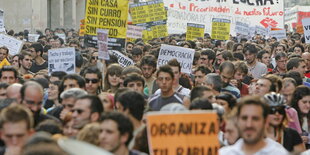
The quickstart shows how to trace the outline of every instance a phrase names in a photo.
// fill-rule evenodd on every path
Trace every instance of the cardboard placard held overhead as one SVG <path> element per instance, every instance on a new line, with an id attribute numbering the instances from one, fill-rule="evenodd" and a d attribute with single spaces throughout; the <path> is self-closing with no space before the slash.
<path id="1" fill-rule="evenodd" d="M 190 155 L 188 154 L 203 155 L 207 154 L 210 155 L 217 155 L 220 147 L 218 136 L 218 129 L 219 131 L 217 116 L 216 112 L 197 112 L 171 113 L 167 114 L 167 113 L 154 112 L 147 114 L 147 129 L 150 154 L 153 155 Z"/>
<path id="2" fill-rule="evenodd" d="M 227 19 L 215 18 L 213 18 L 212 21 L 212 30 L 211 37 L 212 39 L 221 40 L 229 40 L 230 34 L 230 25 L 231 21 Z"/>
<path id="3" fill-rule="evenodd" d="M 126 37 L 126 33 L 128 14 L 128 0 L 113 0 L 109 1 L 105 0 L 87 0 L 86 10 L 85 21 L 85 34 L 89 35 L 96 36 L 97 34 L 96 30 L 99 28 L 100 29 L 109 29 L 109 37 L 112 38 L 121 38 L 125 39 Z"/>
<path id="4" fill-rule="evenodd" d="M 310 43 L 310 18 L 304 18 L 302 21 L 302 23 L 304 31 L 305 42 L 308 43 Z"/>
<path id="5" fill-rule="evenodd" d="M 75 48 L 60 48 L 56 49 L 52 49 L 48 50 L 48 68 L 49 76 L 52 72 L 57 71 L 63 71 L 69 74 L 75 73 L 75 65 Z"/>
<path id="6" fill-rule="evenodd" d="M 41 36 L 38 34 L 28 34 L 28 41 L 31 42 L 37 42 L 39 37 Z"/>
<path id="7" fill-rule="evenodd" d="M 15 55 L 19 53 L 21 50 L 23 45 L 23 41 L 17 39 L 8 35 L 2 34 L 0 34 L 0 47 L 2 46 L 6 46 L 9 50 L 9 54 L 11 55 Z"/>
<path id="8" fill-rule="evenodd" d="M 118 58 L 118 62 L 122 67 L 126 67 L 134 64 L 133 60 L 129 58 L 123 54 L 118 51 L 114 50 L 109 50 L 109 53 L 116 56 Z"/>
<path id="9" fill-rule="evenodd" d="M 98 50 L 99 48 L 98 53 L 98 58 L 106 60 L 109 60 L 110 58 L 108 51 L 108 30 L 106 29 L 97 29 L 97 38 Z"/>
<path id="10" fill-rule="evenodd" d="M 195 50 L 194 49 L 186 48 L 175 46 L 168 45 L 162 44 L 160 49 L 157 63 L 157 67 L 159 67 L 168 63 L 169 60 L 173 59 L 177 59 L 178 61 L 181 65 L 181 72 L 190 74 L 192 71 L 192 65 L 194 57 Z"/>
<path id="11" fill-rule="evenodd" d="M 203 38 L 204 36 L 205 25 L 200 24 L 188 23 L 187 25 L 186 40 L 193 40 L 200 37 Z"/>

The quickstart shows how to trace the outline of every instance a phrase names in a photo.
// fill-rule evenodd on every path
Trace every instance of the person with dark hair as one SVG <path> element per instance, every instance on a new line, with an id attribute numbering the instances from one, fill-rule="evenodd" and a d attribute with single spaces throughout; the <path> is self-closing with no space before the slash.
<path id="1" fill-rule="evenodd" d="M 303 80 L 303 82 L 305 82 L 309 83 L 310 81 L 310 79 L 306 77 L 305 76 L 306 68 L 306 64 L 304 59 L 300 58 L 291 58 L 288 62 L 286 66 L 288 71 L 297 71 L 299 73 Z"/>
<path id="2" fill-rule="evenodd" d="M 204 65 L 213 73 L 215 72 L 215 68 L 213 66 L 216 56 L 215 52 L 213 50 L 209 49 L 207 50 L 205 50 L 200 53 L 200 57 L 198 63 L 200 65 Z"/>
<path id="3" fill-rule="evenodd" d="M 143 50 L 142 52 L 141 48 L 136 48 L 138 47 L 134 48 L 133 48 L 131 52 L 132 58 L 132 59 L 134 62 L 134 63 L 138 64 L 140 61 L 143 55 Z"/>
<path id="4" fill-rule="evenodd" d="M 308 52 L 304 52 L 302 55 L 302 58 L 305 60 L 306 64 L 306 68 L 305 77 L 310 78 L 310 50 Z M 309 47 L 310 48 L 310 44 Z"/>
<path id="5" fill-rule="evenodd" d="M 255 85 L 255 88 L 253 96 L 254 95 L 260 95 L 262 96 L 268 93 L 272 92 L 276 92 L 275 84 L 274 84 L 272 80 L 266 77 L 263 77 L 259 79 L 258 80 Z"/>
<path id="6" fill-rule="evenodd" d="M 5 99 L 8 97 L 6 95 L 7 89 L 9 85 L 10 84 L 6 83 L 0 82 L 0 99 Z"/>
<path id="7" fill-rule="evenodd" d="M 179 81 L 181 76 L 181 66 L 179 62 L 178 63 L 177 59 L 172 59 L 170 60 L 169 60 L 167 64 L 169 65 L 172 70 L 174 75 L 173 86 L 174 91 L 180 94 L 181 95 L 185 96 L 189 96 L 190 92 L 190 90 L 182 86 Z M 153 94 L 159 94 L 161 91 L 161 89 L 159 89 Z"/>
<path id="8" fill-rule="evenodd" d="M 123 68 L 118 64 L 112 64 L 107 68 L 107 72 L 105 73 L 104 80 L 104 86 L 103 91 L 106 92 L 115 93 L 120 86 L 120 81 L 121 75 Z"/>
<path id="9" fill-rule="evenodd" d="M 305 51 L 304 47 L 300 44 L 296 44 L 293 48 L 293 53 L 297 55 L 300 55 L 301 56 Z"/>
<path id="10" fill-rule="evenodd" d="M 147 92 L 146 94 L 150 96 L 151 95 L 157 90 L 153 90 L 153 85 L 157 85 L 154 83 L 156 78 L 153 75 L 153 74 L 156 70 L 156 64 L 157 66 L 156 60 L 154 56 L 143 56 L 140 63 L 140 67 L 142 71 L 142 74 L 145 79 L 146 86 Z"/>
<path id="11" fill-rule="evenodd" d="M 50 82 L 61 81 L 62 81 L 62 79 L 68 74 L 66 72 L 60 71 L 54 71 L 56 72 L 52 72 L 49 79 Z"/>
<path id="12" fill-rule="evenodd" d="M 206 67 L 204 66 L 199 66 L 195 69 L 194 74 L 194 85 L 197 86 L 204 85 L 205 76 L 210 73 L 212 72 Z"/>
<path id="13" fill-rule="evenodd" d="M 288 58 L 286 53 L 282 52 L 278 53 L 277 53 L 275 57 L 276 66 L 272 71 L 273 74 L 277 74 L 286 73 L 287 70 L 286 69 L 287 60 Z"/>
<path id="14" fill-rule="evenodd" d="M 257 57 L 258 61 L 264 64 L 268 67 L 268 72 L 272 71 L 273 65 L 272 67 L 270 53 L 266 50 L 262 50 L 258 52 Z"/>
<path id="15" fill-rule="evenodd" d="M 173 84 L 175 80 L 173 71 L 169 65 L 163 65 L 165 66 L 161 66 L 157 72 L 157 76 L 156 74 L 157 79 L 156 81 L 161 91 L 160 93 L 156 94 L 149 99 L 149 103 L 148 104 L 150 108 L 154 111 L 159 111 L 163 106 L 168 104 L 171 103 L 175 103 L 186 104 L 184 103 L 183 102 L 184 97 L 185 96 L 181 95 L 173 89 Z"/>
<path id="16" fill-rule="evenodd" d="M 215 93 L 213 94 L 218 95 L 222 89 L 223 85 L 222 86 L 222 81 L 220 75 L 216 73 L 211 73 L 207 74 L 207 75 L 205 79 L 205 82 L 206 86 L 210 88 Z"/>
<path id="17" fill-rule="evenodd" d="M 85 88 L 88 93 L 88 94 L 97 95 L 102 91 L 102 75 L 100 71 L 97 67 L 88 67 L 84 70 L 83 75 L 84 78 L 86 83 L 86 87 Z"/>
<path id="18" fill-rule="evenodd" d="M 267 67 L 266 65 L 262 63 L 257 61 L 256 57 L 258 52 L 257 48 L 254 46 L 256 45 L 248 44 L 244 47 L 243 51 L 249 71 L 253 77 L 254 79 L 258 79 L 263 76 L 263 75 L 267 73 Z"/>
<path id="19" fill-rule="evenodd" d="M 20 56 L 19 57 L 19 62 L 20 66 L 18 71 L 21 77 L 22 76 L 28 74 L 34 75 L 32 74 L 35 74 L 31 72 L 30 69 L 31 68 L 33 59 L 31 54 L 28 52 L 21 52 Z"/>
<path id="20" fill-rule="evenodd" d="M 135 73 L 133 73 L 131 74 L 124 79 L 124 87 L 126 87 L 132 90 L 133 91 L 139 92 L 140 93 L 144 95 L 143 89 L 144 91 L 144 86 L 145 82 L 143 77 Z"/>
<path id="21" fill-rule="evenodd" d="M 11 61 L 11 66 L 12 66 L 16 69 L 18 70 L 20 66 L 19 61 L 19 54 L 15 54 L 17 55 L 13 55 Z"/>
<path id="22" fill-rule="evenodd" d="M 137 152 L 139 151 L 129 149 L 128 146 L 133 136 L 134 127 L 130 119 L 121 113 L 115 112 L 109 112 L 102 115 L 100 127 L 101 127 L 101 132 L 99 136 L 100 143 L 99 146 L 104 149 L 116 155 L 123 155 L 142 154 Z"/>
<path id="23" fill-rule="evenodd" d="M 33 133 L 33 125 L 34 123 L 30 110 L 21 105 L 17 104 L 12 104 L 2 110 L 0 114 L 1 139 L 4 142 L 5 146 L 0 148 L 0 154 L 19 154 L 26 142 L 30 137 Z"/>
<path id="24" fill-rule="evenodd" d="M 81 96 L 75 101 L 74 106 L 71 111 L 72 113 L 72 117 L 74 126 L 77 126 L 82 127 L 91 122 L 95 122 L 99 121 L 100 117 L 104 110 L 104 108 L 99 97 L 92 95 L 85 95 Z"/>
<path id="25" fill-rule="evenodd" d="M 134 43 L 130 42 L 127 42 L 126 47 L 126 51 L 127 53 L 131 53 L 132 49 L 133 51 Z"/>
<path id="26" fill-rule="evenodd" d="M 237 102 L 235 97 L 231 94 L 226 92 L 222 93 L 220 95 L 216 96 L 216 103 L 222 106 L 223 106 L 224 109 L 226 114 L 229 114 L 235 106 Z"/>
<path id="27" fill-rule="evenodd" d="M 224 147 L 219 150 L 219 154 L 223 155 L 240 154 L 286 154 L 288 153 L 282 145 L 269 138 L 265 138 L 265 132 L 266 124 L 269 108 L 267 104 L 258 96 L 249 96 L 241 99 L 237 106 L 237 126 L 239 130 L 240 136 L 241 138 L 233 145 Z"/>
<path id="28" fill-rule="evenodd" d="M 208 100 L 210 99 L 204 98 L 197 98 L 193 100 L 190 105 L 189 109 L 192 110 L 213 110 L 213 108 L 212 103 Z"/>
<path id="29" fill-rule="evenodd" d="M 42 56 L 43 54 L 43 47 L 40 43 L 36 42 L 37 43 L 32 43 L 30 47 L 29 46 L 29 51 L 31 51 L 32 58 L 34 61 L 30 69 L 31 72 L 36 73 L 41 70 L 43 69 L 47 69 L 48 65 L 48 62 L 44 60 Z"/>
<path id="30" fill-rule="evenodd" d="M 14 67 L 10 66 L 5 66 L 1 68 L 0 71 L 0 82 L 4 82 L 10 84 L 17 83 L 18 81 L 18 73 L 16 69 Z"/>
<path id="31" fill-rule="evenodd" d="M 83 57 L 80 52 L 75 52 L 75 65 L 76 69 L 75 67 L 75 73 L 78 74 L 79 74 L 84 63 L 83 58 Z"/>
<path id="32" fill-rule="evenodd" d="M 215 96 L 213 90 L 205 86 L 196 86 L 198 87 L 194 87 L 191 92 L 190 97 L 190 101 L 193 102 L 193 100 L 197 99 L 195 98 L 207 99 L 209 99 L 207 100 L 211 103 L 214 103 L 215 101 Z"/>
<path id="33" fill-rule="evenodd" d="M 43 94 L 44 94 L 42 86 L 36 82 L 32 81 L 27 81 L 22 87 L 20 91 L 21 95 L 21 103 L 32 111 L 34 120 L 34 127 L 41 122 L 48 119 L 52 119 L 57 120 L 57 119 L 49 115 L 45 115 L 42 111 Z"/>
<path id="34" fill-rule="evenodd" d="M 67 90 L 71 88 L 78 88 L 85 89 L 85 79 L 79 75 L 75 74 L 69 74 L 65 76 L 64 76 L 63 80 L 61 82 L 59 89 L 60 92 L 64 92 L 62 91 Z"/>
<path id="35" fill-rule="evenodd" d="M 240 98 L 240 90 L 234 86 L 230 84 L 231 79 L 235 78 L 234 77 L 235 72 L 235 68 L 233 63 L 229 61 L 225 61 L 220 65 L 219 70 L 220 71 L 219 74 L 221 78 L 223 87 L 221 91 L 222 92 L 229 92 L 235 96 L 236 98 Z"/>
<path id="36" fill-rule="evenodd" d="M 248 73 L 248 69 L 246 63 L 242 61 L 237 61 L 234 65 L 236 72 L 235 70 L 234 78 L 229 82 L 240 90 L 241 97 L 245 96 L 249 94 L 249 86 L 247 84 L 243 83 L 244 78 L 246 77 Z"/>
<path id="37" fill-rule="evenodd" d="M 235 53 L 240 53 L 241 52 L 242 54 L 243 49 L 243 45 L 240 43 L 236 43 L 233 45 L 232 52 Z"/>
<path id="38" fill-rule="evenodd" d="M 9 62 L 7 57 L 9 56 L 9 49 L 7 47 L 3 46 L 1 47 L 0 48 L 0 68 L 4 67 L 5 66 L 10 66 L 11 64 Z"/>
<path id="39" fill-rule="evenodd" d="M 310 118 L 310 88 L 306 86 L 298 86 L 295 91 L 292 99 L 291 106 L 295 109 L 296 109 L 298 115 L 300 126 L 302 130 L 302 139 L 305 144 L 307 149 L 309 149 L 310 147 L 310 139 L 308 136 L 310 132 L 310 122 L 309 124 Z"/>

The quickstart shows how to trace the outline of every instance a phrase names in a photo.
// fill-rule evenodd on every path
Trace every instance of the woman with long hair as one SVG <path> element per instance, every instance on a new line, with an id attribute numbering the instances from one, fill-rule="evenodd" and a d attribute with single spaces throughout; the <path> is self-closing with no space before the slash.
<path id="1" fill-rule="evenodd" d="M 111 64 L 107 69 L 107 71 L 104 78 L 104 87 L 103 91 L 106 92 L 115 93 L 118 88 L 119 88 L 120 84 L 120 79 L 123 68 L 118 64 Z"/>
<path id="2" fill-rule="evenodd" d="M 266 130 L 266 135 L 267 137 L 272 139 L 283 145 L 289 152 L 301 152 L 305 151 L 305 145 L 304 145 L 300 135 L 299 134 L 296 130 L 289 128 L 286 127 L 287 122 L 286 111 L 286 107 L 284 104 L 284 96 L 273 92 L 268 94 L 264 95 L 264 97 L 270 108 L 268 116 L 268 122 Z"/>
<path id="3" fill-rule="evenodd" d="M 307 149 L 310 148 L 310 140 L 308 134 L 309 136 L 310 130 L 310 116 L 309 112 L 310 110 L 310 88 L 302 85 L 297 87 L 293 95 L 293 98 L 291 104 L 292 107 L 295 108 L 298 114 L 299 122 L 303 133 L 302 134 L 302 138 L 304 142 L 306 145 Z"/>

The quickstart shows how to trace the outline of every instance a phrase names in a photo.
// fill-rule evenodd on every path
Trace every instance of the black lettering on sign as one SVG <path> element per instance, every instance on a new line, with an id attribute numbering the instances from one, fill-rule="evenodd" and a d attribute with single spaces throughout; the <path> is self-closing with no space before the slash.
<path id="1" fill-rule="evenodd" d="M 98 5 L 98 3 L 99 5 L 98 0 L 89 0 L 89 4 L 92 5 Z"/>
<path id="2" fill-rule="evenodd" d="M 310 25 L 306 25 L 308 26 L 304 26 L 305 30 L 310 30 Z"/>
<path id="3" fill-rule="evenodd" d="M 101 3 L 100 3 L 102 7 L 113 7 L 117 8 L 118 7 L 117 0 L 101 0 Z"/>
<path id="4" fill-rule="evenodd" d="M 157 148 L 155 149 L 153 149 L 153 151 L 154 155 L 168 155 L 168 149 L 166 148 L 159 148 L 161 149 Z"/>
<path id="5" fill-rule="evenodd" d="M 87 24 L 91 24 L 96 25 L 97 23 L 97 17 L 88 16 L 87 19 Z"/>
<path id="6" fill-rule="evenodd" d="M 211 147 L 195 146 L 191 146 L 189 147 L 177 147 L 176 150 L 176 155 L 217 155 L 218 153 L 218 147 Z"/>
<path id="7" fill-rule="evenodd" d="M 310 36 L 305 36 L 306 40 L 310 40 Z"/>
<path id="8" fill-rule="evenodd" d="M 167 123 L 153 124 L 151 126 L 151 135 L 154 136 L 166 136 L 185 135 L 197 135 L 216 134 L 217 132 L 217 127 L 216 127 L 214 122 L 209 123 L 209 124 L 205 122 L 196 122 L 184 123 L 182 122 L 177 124 L 172 122 L 173 123 L 165 124 Z M 191 65 L 186 64 L 189 66 Z"/>
<path id="9" fill-rule="evenodd" d="M 93 15 L 97 15 L 98 13 L 98 8 L 94 7 L 88 7 L 87 12 L 89 14 Z"/>
<path id="10" fill-rule="evenodd" d="M 86 25 L 86 33 L 89 34 L 94 34 L 95 33 L 96 35 L 96 27 L 94 27 Z"/>
<path id="11" fill-rule="evenodd" d="M 274 1 L 272 0 L 233 0 L 234 5 L 235 4 L 239 4 L 242 3 L 252 6 L 261 6 L 270 5 L 274 5 Z M 277 2 L 278 4 L 278 1 Z"/>

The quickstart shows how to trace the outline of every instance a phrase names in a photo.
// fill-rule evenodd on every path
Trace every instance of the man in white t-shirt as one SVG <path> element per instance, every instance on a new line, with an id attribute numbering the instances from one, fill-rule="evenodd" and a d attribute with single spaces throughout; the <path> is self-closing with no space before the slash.
<path id="1" fill-rule="evenodd" d="M 248 96 L 241 99 L 237 107 L 237 125 L 241 139 L 240 139 L 233 145 L 221 148 L 219 152 L 220 155 L 245 155 L 249 154 L 254 155 L 274 155 L 279 154 L 284 155 L 288 153 L 282 145 L 276 142 L 269 138 L 265 138 L 264 133 L 269 107 L 259 96 Z"/>

